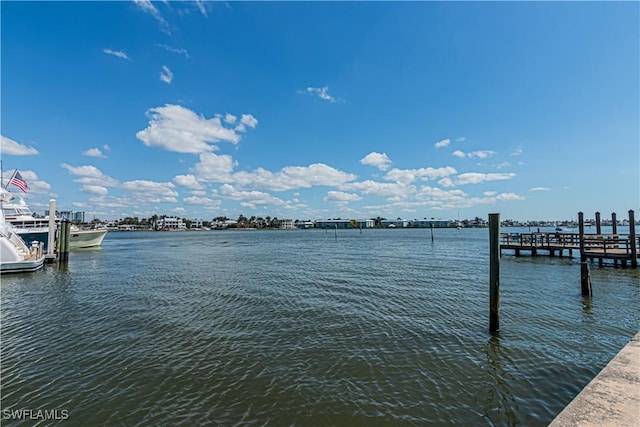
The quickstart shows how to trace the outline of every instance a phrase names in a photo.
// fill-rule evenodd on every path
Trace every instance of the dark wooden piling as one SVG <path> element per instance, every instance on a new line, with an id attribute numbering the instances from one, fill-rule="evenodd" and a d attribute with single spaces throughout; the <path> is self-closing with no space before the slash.
<path id="1" fill-rule="evenodd" d="M 579 230 L 579 241 L 580 255 L 581 277 L 581 290 L 583 296 L 592 296 L 592 291 L 591 282 L 589 268 L 586 257 L 585 253 L 584 232 L 584 216 L 583 212 L 578 212 Z"/>
<path id="2" fill-rule="evenodd" d="M 615 212 L 613 212 L 611 213 L 612 233 L 614 236 L 617 235 L 617 217 Z M 616 267 L 619 265 L 619 261 L 618 259 L 614 259 L 613 262 Z M 622 262 L 626 263 L 625 261 Z"/>
<path id="3" fill-rule="evenodd" d="M 629 215 L 629 235 L 631 258 L 631 265 L 633 268 L 637 268 L 637 247 L 635 225 L 634 211 L 630 209 L 628 213 Z"/>
<path id="4" fill-rule="evenodd" d="M 600 236 L 601 234 L 602 236 L 601 221 L 601 216 L 600 212 L 596 212 L 595 214 L 596 228 L 596 234 Z M 598 263 L 599 267 L 603 267 L 603 260 L 602 258 L 598 258 Z"/>
<path id="5" fill-rule="evenodd" d="M 59 260 L 64 262 L 68 261 L 69 252 L 70 234 L 70 220 L 63 220 L 60 222 L 59 239 L 59 252 L 58 256 Z"/>
<path id="6" fill-rule="evenodd" d="M 499 286 L 500 264 L 500 215 L 496 213 L 489 214 L 490 262 L 490 275 L 489 279 L 490 283 L 490 332 L 497 332 L 499 329 L 499 311 L 500 303 Z"/>
<path id="7" fill-rule="evenodd" d="M 433 229 L 434 227 L 432 222 L 430 226 L 431 232 L 431 240 L 433 243 L 434 239 L 434 233 Z"/>

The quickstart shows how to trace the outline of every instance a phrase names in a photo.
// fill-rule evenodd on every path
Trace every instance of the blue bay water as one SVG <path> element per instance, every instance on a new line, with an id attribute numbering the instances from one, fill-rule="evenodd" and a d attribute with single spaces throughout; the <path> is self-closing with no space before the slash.
<path id="1" fill-rule="evenodd" d="M 33 274 L 3 276 L 1 285 L 2 409 L 56 409 L 69 411 L 65 425 L 350 425 L 547 425 L 635 334 L 640 326 L 640 270 L 592 267 L 593 298 L 581 297 L 578 259 L 504 256 L 501 261 L 501 332 L 496 337 L 488 333 L 488 229 L 435 229 L 433 243 L 428 230 L 334 230 L 186 232 L 133 232 L 109 233 L 101 249 L 72 252 L 67 267 L 50 266 Z M 34 425 L 35 421 L 3 421 L 3 425 Z"/>

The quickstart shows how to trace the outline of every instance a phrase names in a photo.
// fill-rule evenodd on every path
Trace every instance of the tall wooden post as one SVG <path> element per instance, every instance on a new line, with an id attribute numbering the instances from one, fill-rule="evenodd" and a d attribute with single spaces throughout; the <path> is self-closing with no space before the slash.
<path id="1" fill-rule="evenodd" d="M 635 224 L 634 211 L 629 209 L 629 234 L 631 254 L 631 265 L 633 268 L 637 268 L 637 252 L 636 239 Z"/>
<path id="2" fill-rule="evenodd" d="M 583 212 L 578 212 L 579 230 L 579 239 L 580 255 L 581 277 L 581 288 L 583 296 L 592 296 L 592 291 L 589 267 L 587 263 L 585 252 L 584 235 L 584 216 Z"/>
<path id="3" fill-rule="evenodd" d="M 616 238 L 617 232 L 617 219 L 616 214 L 617 213 L 613 212 L 611 213 L 612 233 L 614 238 Z M 613 260 L 614 266 L 618 267 L 619 263 L 619 260 L 615 258 Z M 626 264 L 626 261 L 622 261 L 625 262 Z"/>
<path id="4" fill-rule="evenodd" d="M 597 238 L 601 238 L 600 235 L 602 234 L 601 223 L 601 216 L 600 212 L 596 212 L 595 214 L 596 226 L 596 233 L 599 237 Z M 599 267 L 603 267 L 603 259 L 601 256 L 598 260 Z"/>
<path id="5" fill-rule="evenodd" d="M 499 240 L 500 226 L 500 213 L 489 214 L 489 233 L 490 243 L 489 247 L 490 257 L 490 275 L 489 279 L 490 283 L 490 332 L 495 332 L 499 330 L 499 311 L 500 303 L 499 286 L 500 264 L 500 244 Z"/>

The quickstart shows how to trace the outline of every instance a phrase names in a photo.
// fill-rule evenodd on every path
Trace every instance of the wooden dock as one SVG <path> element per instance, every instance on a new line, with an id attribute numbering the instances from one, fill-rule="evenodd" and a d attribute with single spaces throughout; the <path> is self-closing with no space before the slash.
<path id="1" fill-rule="evenodd" d="M 597 232 L 593 234 L 589 234 L 582 232 L 575 233 L 557 232 L 509 233 L 500 233 L 500 255 L 505 250 L 513 250 L 516 256 L 520 256 L 524 253 L 528 253 L 532 256 L 536 256 L 541 253 L 547 254 L 552 257 L 557 255 L 561 257 L 565 255 L 573 256 L 573 250 L 580 254 L 581 260 L 597 260 L 601 267 L 604 261 L 612 261 L 613 265 L 625 267 L 629 264 L 632 268 L 636 268 L 640 246 L 640 238 L 636 236 L 633 211 L 629 211 L 630 219 L 630 232 L 626 234 L 617 234 L 617 227 L 613 227 L 613 234 L 601 234 L 600 219 L 600 214 L 596 212 Z M 585 228 L 581 224 L 580 231 Z M 582 212 L 578 216 L 582 219 Z M 611 215 L 615 221 L 615 214 Z"/>

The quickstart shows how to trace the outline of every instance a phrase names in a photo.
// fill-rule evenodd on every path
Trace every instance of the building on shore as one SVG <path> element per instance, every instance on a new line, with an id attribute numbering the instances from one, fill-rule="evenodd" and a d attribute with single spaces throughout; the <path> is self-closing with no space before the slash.
<path id="1" fill-rule="evenodd" d="M 186 225 L 181 218 L 171 217 L 167 217 L 158 219 L 157 224 L 157 229 L 162 230 L 186 230 Z"/>

